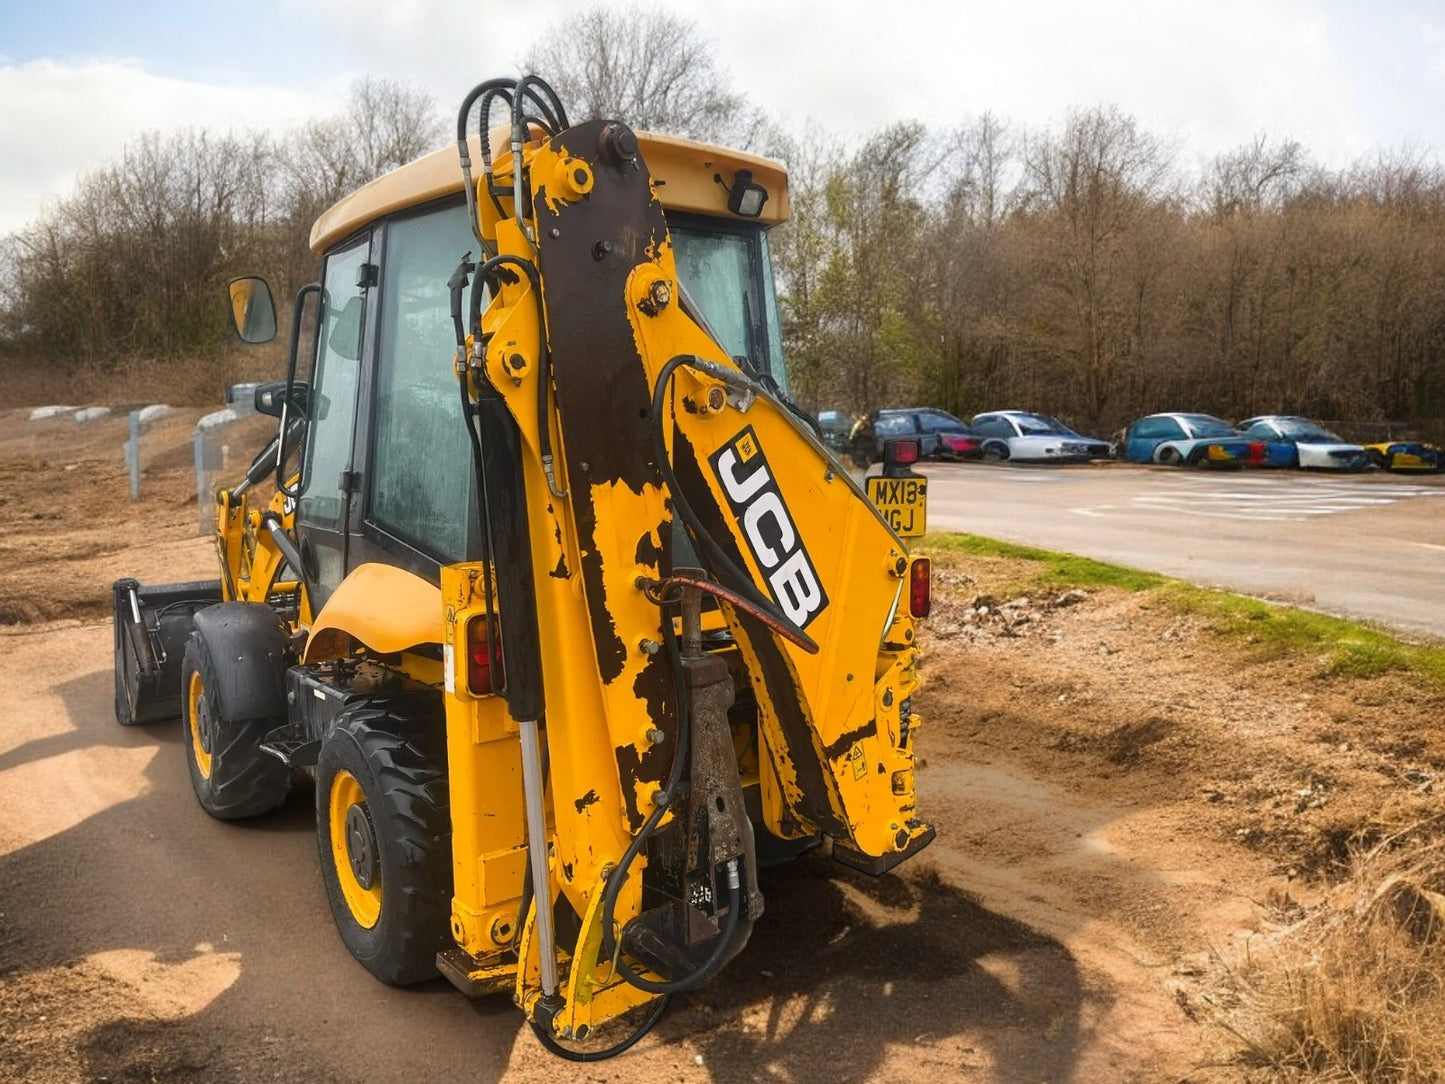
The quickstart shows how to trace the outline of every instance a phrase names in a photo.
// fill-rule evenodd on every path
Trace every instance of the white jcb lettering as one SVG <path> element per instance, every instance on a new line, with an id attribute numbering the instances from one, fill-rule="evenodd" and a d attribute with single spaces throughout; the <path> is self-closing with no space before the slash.
<path id="1" fill-rule="evenodd" d="M 745 510 L 743 523 L 759 562 L 765 570 L 773 568 L 780 560 L 779 555 L 764 540 L 759 527 L 763 515 L 770 515 L 778 525 L 781 537 L 780 546 L 784 553 L 792 549 L 796 541 L 796 533 L 777 492 L 766 492 Z"/>
<path id="2" fill-rule="evenodd" d="M 738 457 L 734 447 L 727 447 L 717 459 L 717 472 L 731 500 L 740 505 L 746 504 L 769 480 L 769 473 L 765 466 L 760 466 L 745 478 L 740 480 L 735 477 L 734 470 L 738 463 Z"/>
<path id="3" fill-rule="evenodd" d="M 768 578 L 774 595 L 790 620 L 801 628 L 819 607 L 822 600 L 822 593 L 804 551 L 799 548 Z"/>

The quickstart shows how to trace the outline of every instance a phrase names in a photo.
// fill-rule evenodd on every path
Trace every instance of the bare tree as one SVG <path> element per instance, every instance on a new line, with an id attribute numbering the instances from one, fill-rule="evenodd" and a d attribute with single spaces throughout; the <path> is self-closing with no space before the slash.
<path id="1" fill-rule="evenodd" d="M 1027 151 L 1026 168 L 1041 214 L 1036 220 L 1042 251 L 1042 281 L 1063 303 L 1054 314 L 1061 333 L 1057 341 L 1058 357 L 1066 367 L 1062 374 L 1078 396 L 1079 413 L 1093 424 L 1102 421 L 1119 389 L 1124 366 L 1138 362 L 1139 328 L 1136 299 L 1148 293 L 1149 283 L 1140 280 L 1153 274 L 1158 249 L 1136 243 L 1132 231 L 1149 218 L 1154 205 L 1168 200 L 1169 162 L 1161 141 L 1139 129 L 1133 119 L 1110 107 L 1072 113 L 1059 136 L 1036 140 Z"/>
<path id="2" fill-rule="evenodd" d="M 324 208 L 354 188 L 443 144 L 444 126 L 433 96 L 417 88 L 390 80 L 365 77 L 352 85 L 345 111 L 336 117 L 310 121 L 287 138 L 281 157 L 292 203 L 310 213 Z"/>
<path id="3" fill-rule="evenodd" d="M 711 43 L 701 37 L 694 23 L 657 9 L 632 6 L 624 10 L 596 6 L 556 23 L 526 57 L 524 66 L 545 78 L 560 93 L 574 120 L 614 116 L 640 129 L 747 146 L 758 136 L 762 120 L 743 96 L 730 89 L 726 74 L 717 67 Z"/>
<path id="4" fill-rule="evenodd" d="M 1302 145 L 1292 140 L 1270 146 L 1265 137 L 1259 136 L 1251 143 L 1216 158 L 1208 183 L 1210 208 L 1217 215 L 1238 211 L 1257 211 L 1267 208 L 1278 210 L 1307 172 L 1307 164 Z"/>

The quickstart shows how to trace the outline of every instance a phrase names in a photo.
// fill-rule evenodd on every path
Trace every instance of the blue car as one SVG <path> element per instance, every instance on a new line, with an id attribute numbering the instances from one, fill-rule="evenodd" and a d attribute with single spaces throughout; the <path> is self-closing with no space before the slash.
<path id="1" fill-rule="evenodd" d="M 1121 457 L 1129 462 L 1184 466 L 1239 466 L 1260 462 L 1264 454 L 1264 445 L 1239 432 L 1223 420 L 1206 414 L 1188 413 L 1159 413 L 1137 420 L 1127 428 L 1121 446 Z"/>
<path id="2" fill-rule="evenodd" d="M 1368 464 L 1367 453 L 1361 445 L 1345 442 L 1337 435 L 1302 417 L 1282 415 L 1266 415 L 1241 421 L 1238 426 L 1247 436 L 1265 442 L 1264 465 L 1306 469 L 1363 470 Z"/>

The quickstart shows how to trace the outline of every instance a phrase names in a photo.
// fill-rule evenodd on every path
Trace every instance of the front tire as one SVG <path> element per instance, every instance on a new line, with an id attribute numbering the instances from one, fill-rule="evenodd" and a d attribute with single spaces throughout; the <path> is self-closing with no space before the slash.
<path id="1" fill-rule="evenodd" d="M 213 646 L 199 628 L 187 640 L 182 667 L 182 707 L 185 726 L 184 743 L 192 787 L 200 804 L 210 816 L 225 821 L 262 815 L 284 804 L 291 788 L 291 773 L 289 767 L 258 748 L 269 732 L 284 724 L 284 716 L 228 708 L 224 691 L 231 686 L 218 671 Z M 275 663 L 284 672 L 284 661 Z M 246 706 L 255 708 L 254 698 Z"/>
<path id="2" fill-rule="evenodd" d="M 453 945 L 449 926 L 452 889 L 449 793 L 446 773 L 444 717 L 440 703 L 418 702 L 403 705 L 387 699 L 362 702 L 345 708 L 323 742 L 316 769 L 317 826 L 322 877 L 327 898 L 343 941 L 354 957 L 384 984 L 405 985 L 436 977 L 436 953 Z"/>

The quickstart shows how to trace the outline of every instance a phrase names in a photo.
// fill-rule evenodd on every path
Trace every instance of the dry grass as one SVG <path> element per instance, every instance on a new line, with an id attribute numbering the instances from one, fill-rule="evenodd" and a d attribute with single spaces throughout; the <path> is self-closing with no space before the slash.
<path id="1" fill-rule="evenodd" d="M 166 359 L 128 359 L 108 365 L 94 365 L 62 371 L 53 364 L 11 357 L 0 358 L 0 409 L 58 404 L 82 406 L 163 403 L 179 406 L 223 403 L 226 386 L 234 382 L 275 380 L 285 377 L 284 349 L 274 342 L 258 348 L 237 347 L 212 354 Z"/>
<path id="2" fill-rule="evenodd" d="M 1230 978 L 1239 1002 L 1221 1023 L 1242 1044 L 1241 1061 L 1255 1080 L 1421 1084 L 1445 1080 L 1445 839 L 1440 838 L 1442 823 L 1438 820 L 1392 838 L 1355 858 L 1352 874 L 1264 951 L 1255 948 Z"/>

